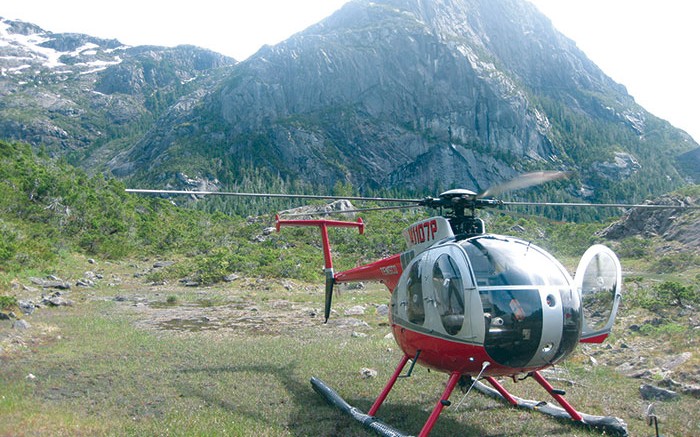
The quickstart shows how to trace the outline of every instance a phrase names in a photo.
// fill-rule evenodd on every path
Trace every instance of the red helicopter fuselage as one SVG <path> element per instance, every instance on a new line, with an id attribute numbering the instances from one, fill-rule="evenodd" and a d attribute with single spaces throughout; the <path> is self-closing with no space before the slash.
<path id="1" fill-rule="evenodd" d="M 420 435 L 429 433 L 459 380 L 466 376 L 486 379 L 512 406 L 520 402 L 493 378 L 500 376 L 531 376 L 557 400 L 571 418 L 582 423 L 593 419 L 581 416 L 563 397 L 563 392 L 555 389 L 540 375 L 539 370 L 552 366 L 571 354 L 579 342 L 602 342 L 610 331 L 620 299 L 621 270 L 617 256 L 605 246 L 595 245 L 583 255 L 574 279 L 553 256 L 537 246 L 517 238 L 491 234 L 455 236 L 448 218 L 434 217 L 416 223 L 404 231 L 407 247 L 405 252 L 338 273 L 334 273 L 327 227 L 356 227 L 363 233 L 365 223 L 319 220 L 277 220 L 277 226 L 318 226 L 322 232 L 326 277 L 326 321 L 329 315 L 332 292 L 334 284 L 364 281 L 376 281 L 385 284 L 390 292 L 389 319 L 394 338 L 405 356 L 366 416 L 372 421 L 408 361 L 419 364 L 450 375 L 445 391 L 427 421 Z M 337 396 L 318 380 L 311 379 L 315 388 L 330 400 Z"/>
<path id="2" fill-rule="evenodd" d="M 334 283 L 377 281 L 385 284 L 391 293 L 390 308 L 390 324 L 397 343 L 408 356 L 415 357 L 420 364 L 447 373 L 457 372 L 474 376 L 484 371 L 483 375 L 496 376 L 525 374 L 551 366 L 567 357 L 580 341 L 602 341 L 608 334 L 597 329 L 586 329 L 582 307 L 582 294 L 565 268 L 550 254 L 530 243 L 516 238 L 489 234 L 460 239 L 453 235 L 448 221 L 441 217 L 434 217 L 417 223 L 404 231 L 408 251 L 372 263 L 333 274 Z M 595 281 L 608 281 L 596 290 L 598 296 L 607 295 L 610 306 L 608 312 L 612 317 L 618 280 L 614 263 L 610 261 L 606 279 L 596 276 Z M 280 221 L 280 225 L 301 225 L 296 221 Z M 302 221 L 317 227 L 322 221 Z M 326 269 L 333 269 L 328 257 Z M 330 255 L 330 247 L 325 252 Z"/>

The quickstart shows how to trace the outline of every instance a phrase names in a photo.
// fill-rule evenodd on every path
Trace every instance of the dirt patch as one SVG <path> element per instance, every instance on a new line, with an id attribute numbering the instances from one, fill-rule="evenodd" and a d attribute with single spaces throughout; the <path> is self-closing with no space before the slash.
<path id="1" fill-rule="evenodd" d="M 278 335 L 305 328 L 324 327 L 323 332 L 364 330 L 370 328 L 368 324 L 355 318 L 341 316 L 343 307 L 352 303 L 336 304 L 328 324 L 323 323 L 321 306 L 322 291 L 314 287 L 285 280 L 266 280 L 241 278 L 234 284 L 211 287 L 194 288 L 170 284 L 148 286 L 133 280 L 122 283 L 117 296 L 96 298 L 114 301 L 119 309 L 135 315 L 134 325 L 140 329 L 187 335 L 202 333 L 243 336 L 258 335 Z"/>
<path id="2" fill-rule="evenodd" d="M 137 314 L 136 326 L 141 329 L 156 331 L 170 331 L 182 333 L 189 333 L 219 331 L 245 336 L 254 335 L 274 335 L 296 329 L 318 325 L 321 319 L 317 315 L 317 310 L 284 300 L 278 300 L 263 302 L 255 302 L 251 300 L 231 300 L 225 301 L 204 298 L 189 302 L 166 302 L 161 299 L 153 300 L 143 297 L 134 297 L 126 299 L 122 297 L 119 303 L 124 309 Z"/>
<path id="3" fill-rule="evenodd" d="M 61 339 L 60 331 L 57 327 L 32 321 L 31 329 L 25 330 L 19 330 L 11 328 L 11 322 L 7 321 L 0 326 L 0 357 L 4 356 L 8 357 L 18 352 L 23 351 L 30 350 L 51 342 Z"/>

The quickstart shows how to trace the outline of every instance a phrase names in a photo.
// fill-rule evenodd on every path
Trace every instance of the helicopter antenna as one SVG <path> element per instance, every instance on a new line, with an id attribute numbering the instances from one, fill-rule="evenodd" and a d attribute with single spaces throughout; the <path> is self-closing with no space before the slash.
<path id="1" fill-rule="evenodd" d="M 455 411 L 459 409 L 459 407 L 463 404 L 471 390 L 476 384 L 479 379 L 485 370 L 491 363 L 488 361 L 484 361 L 482 364 L 482 368 L 477 377 L 472 379 L 472 383 L 462 398 L 458 403 L 455 408 Z"/>

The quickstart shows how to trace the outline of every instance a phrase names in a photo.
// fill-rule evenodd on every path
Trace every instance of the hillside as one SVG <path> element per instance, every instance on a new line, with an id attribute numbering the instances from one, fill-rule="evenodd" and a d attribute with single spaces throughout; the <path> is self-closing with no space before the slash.
<path id="1" fill-rule="evenodd" d="M 177 268 L 166 269 L 158 274 L 179 279 L 188 278 L 202 284 L 221 282 L 228 275 L 241 273 L 253 276 L 318 280 L 321 276 L 317 233 L 312 230 L 290 229 L 281 234 L 272 232 L 273 214 L 285 203 L 269 200 L 268 214 L 245 218 L 220 213 L 220 196 L 198 200 L 199 208 L 210 212 L 179 206 L 188 204 L 188 199 L 167 200 L 155 197 L 126 194 L 122 182 L 101 175 L 91 176 L 63 161 L 48 157 L 45 153 L 35 154 L 27 144 L 0 141 L 0 190 L 4 193 L 0 203 L 0 285 L 8 285 L 14 277 L 34 270 L 50 272 L 60 266 L 66 266 L 74 256 L 119 260 L 146 257 L 180 259 Z M 680 273 L 686 283 L 698 272 L 698 210 L 685 211 L 632 209 L 614 223 L 563 223 L 507 211 L 495 211 L 483 214 L 488 230 L 495 233 L 513 234 L 536 243 L 559 257 L 575 259 L 590 245 L 600 241 L 610 245 L 626 260 L 640 265 L 636 269 L 658 273 Z M 367 261 L 403 251 L 405 247 L 401 231 L 415 221 L 436 211 L 405 210 L 364 212 L 362 217 L 372 231 L 363 236 L 341 231 L 332 233 L 338 268 L 354 266 L 358 259 Z M 694 186 L 655 200 L 659 204 L 697 205 L 698 187 Z"/>
<path id="2" fill-rule="evenodd" d="M 203 284 L 220 282 L 229 274 L 259 275 L 265 277 L 285 277 L 310 280 L 319 278 L 321 273 L 316 233 L 300 231 L 270 236 L 274 220 L 271 214 L 249 219 L 226 215 L 219 212 L 208 213 L 180 206 L 173 201 L 152 197 L 126 194 L 124 184 L 113 178 L 106 178 L 102 175 L 90 176 L 62 160 L 51 158 L 45 153 L 35 154 L 27 144 L 0 141 L 0 244 L 0 289 L 6 289 L 17 276 L 23 277 L 34 272 L 54 273 L 58 270 L 70 269 L 73 258 L 94 258 L 115 261 L 148 258 L 181 260 L 177 266 L 166 273 L 159 272 L 177 280 L 185 278 Z M 339 261 L 341 266 L 352 262 L 360 256 L 375 256 L 388 251 L 398 252 L 401 248 L 402 240 L 399 229 L 389 235 L 380 233 L 362 240 L 366 245 L 361 246 L 357 235 L 345 236 L 337 246 L 338 253 L 351 253 L 352 257 Z M 403 217 L 401 213 L 386 215 L 375 214 L 368 220 L 384 227 L 391 223 L 407 226 L 413 215 Z M 316 260 L 301 265 L 298 259 Z M 295 247 L 294 253 L 289 253 L 288 247 Z"/>
<path id="3" fill-rule="evenodd" d="M 620 240 L 632 238 L 657 239 L 660 243 L 660 253 L 674 252 L 679 251 L 700 254 L 700 210 L 682 212 L 671 209 L 665 210 L 643 209 L 630 209 L 620 220 L 614 223 L 601 233 L 604 238 L 615 240 Z M 673 193 L 662 196 L 650 203 L 661 205 L 696 206 L 700 203 L 700 187 L 696 185 L 688 188 L 679 193 Z"/>
<path id="4" fill-rule="evenodd" d="M 194 99 L 210 86 L 216 74 L 222 67 L 235 64 L 235 60 L 210 51 L 191 46 L 169 48 L 153 46 L 129 47 L 116 40 L 106 40 L 75 33 L 53 33 L 30 23 L 8 20 L 0 18 L 0 139 L 21 141 L 33 145 L 36 150 L 43 148 L 52 156 L 63 156 L 91 171 L 100 169 L 106 159 L 142 136 L 162 113 L 173 105 Z"/>
<path id="5" fill-rule="evenodd" d="M 140 187 L 277 188 L 292 191 L 326 191 L 340 183 L 360 193 L 388 192 L 428 195 L 456 186 L 477 190 L 530 169 L 567 169 L 579 174 L 567 184 L 517 194 L 531 199 L 609 201 L 639 201 L 679 188 L 697 175 L 697 144 L 688 135 L 639 107 L 621 84 L 616 84 L 526 0 L 439 0 L 355 0 L 326 19 L 241 62 L 195 47 L 125 47 L 119 43 L 76 34 L 55 34 L 27 23 L 1 21 L 0 137 L 23 141 L 54 156 L 64 156 L 90 173 L 107 171 Z"/>

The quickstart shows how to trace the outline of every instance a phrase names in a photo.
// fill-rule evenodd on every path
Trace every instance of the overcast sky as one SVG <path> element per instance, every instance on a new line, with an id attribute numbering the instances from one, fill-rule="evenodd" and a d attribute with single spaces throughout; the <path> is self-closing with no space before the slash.
<path id="1" fill-rule="evenodd" d="M 637 102 L 654 114 L 685 130 L 700 142 L 700 87 L 697 82 L 700 74 L 700 24 L 700 2 L 693 0 L 529 0 L 553 21 L 556 28 L 575 41 L 580 48 L 614 80 L 625 85 Z M 105 4 L 94 0 L 4 0 L 0 6 L 0 16 L 30 22 L 52 32 L 77 32 L 105 38 L 115 38 L 128 45 L 166 45 L 191 44 L 207 48 L 242 60 L 254 53 L 262 44 L 274 44 L 319 21 L 341 7 L 347 0 L 234 0 L 227 2 L 216 0 L 201 0 L 186 3 L 156 0 L 122 0 Z"/>

